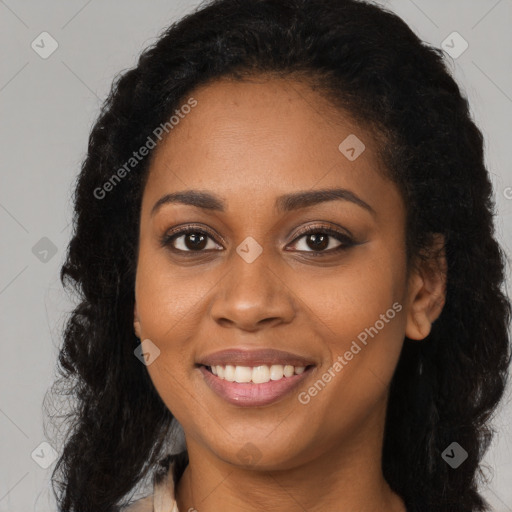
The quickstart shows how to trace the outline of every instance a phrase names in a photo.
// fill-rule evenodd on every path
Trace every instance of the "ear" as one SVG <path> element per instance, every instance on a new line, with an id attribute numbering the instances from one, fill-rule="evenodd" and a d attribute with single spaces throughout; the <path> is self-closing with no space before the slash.
<path id="1" fill-rule="evenodd" d="M 419 257 L 414 268 L 411 272 L 408 284 L 408 308 L 405 334 L 409 339 L 421 340 L 427 337 L 431 330 L 432 323 L 439 317 L 445 304 L 446 294 L 447 266 L 445 251 L 445 240 L 443 235 L 436 233 L 433 237 L 433 241 L 426 257 Z"/>
<path id="2" fill-rule="evenodd" d="M 137 304 L 135 300 L 134 311 L 134 330 L 136 335 L 140 340 L 141 336 L 141 326 L 139 316 L 138 317 Z"/>

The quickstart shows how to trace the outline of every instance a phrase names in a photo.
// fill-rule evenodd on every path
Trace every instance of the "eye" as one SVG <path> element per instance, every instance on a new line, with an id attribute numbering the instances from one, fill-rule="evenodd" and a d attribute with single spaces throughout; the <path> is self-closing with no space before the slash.
<path id="1" fill-rule="evenodd" d="M 299 231 L 298 235 L 295 239 L 293 243 L 295 245 L 294 250 L 302 252 L 309 252 L 318 254 L 323 253 L 331 253 L 347 249 L 355 244 L 354 240 L 346 234 L 326 226 L 310 226 Z"/>
<path id="2" fill-rule="evenodd" d="M 301 252 L 307 252 L 317 255 L 321 255 L 325 253 L 332 253 L 350 248 L 355 244 L 354 240 L 348 235 L 342 232 L 327 226 L 309 226 L 299 231 L 292 245 L 292 249 Z M 199 228 L 194 226 L 187 226 L 180 228 L 175 228 L 170 232 L 163 235 L 160 242 L 163 247 L 169 247 L 174 253 L 189 253 L 189 254 L 205 252 L 215 250 L 223 250 L 223 247 L 215 242 L 215 235 L 203 227 Z"/>
<path id="3" fill-rule="evenodd" d="M 222 250 L 222 247 L 215 242 L 213 234 L 212 234 L 203 228 L 200 229 L 193 226 L 189 226 L 180 229 L 176 229 L 164 235 L 161 240 L 161 245 L 167 247 L 176 252 L 204 252 L 208 250 Z"/>

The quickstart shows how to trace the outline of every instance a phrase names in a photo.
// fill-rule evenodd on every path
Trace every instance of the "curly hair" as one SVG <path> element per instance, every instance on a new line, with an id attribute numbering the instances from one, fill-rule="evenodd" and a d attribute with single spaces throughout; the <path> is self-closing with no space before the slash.
<path id="1" fill-rule="evenodd" d="M 493 219 L 495 209 L 490 180 L 484 162 L 482 134 L 471 119 L 468 103 L 444 63 L 442 51 L 423 43 L 398 16 L 366 1 L 346 0 L 212 0 L 167 28 L 154 44 L 142 53 L 136 66 L 117 77 L 90 134 L 88 149 L 74 192 L 73 233 L 59 277 L 64 287 L 71 285 L 79 300 L 66 323 L 58 364 L 60 377 L 51 389 L 74 398 L 74 409 L 65 417 L 69 425 L 63 450 L 51 478 L 60 509 L 66 512 L 117 512 L 138 483 L 159 466 L 173 417 L 153 386 L 147 371 L 133 354 L 139 342 L 133 331 L 134 288 L 137 262 L 141 199 L 148 174 L 150 155 L 142 158 L 110 192 L 100 199 L 95 191 L 119 169 L 195 88 L 225 76 L 238 80 L 263 75 L 304 80 L 331 101 L 333 106 L 345 111 L 374 132 L 388 176 L 397 184 L 406 204 L 408 262 L 425 254 L 435 232 L 444 235 L 447 266 L 446 304 L 429 335 L 422 343 L 406 340 L 390 388 L 383 449 L 383 475 L 411 510 L 470 512 L 489 510 L 478 489 L 482 474 L 481 462 L 493 434 L 490 422 L 507 384 L 511 354 L 508 327 L 512 308 L 504 292 L 505 256 L 495 237 Z M 455 440 L 468 452 L 468 458 L 456 471 L 447 466 L 440 453 Z"/>

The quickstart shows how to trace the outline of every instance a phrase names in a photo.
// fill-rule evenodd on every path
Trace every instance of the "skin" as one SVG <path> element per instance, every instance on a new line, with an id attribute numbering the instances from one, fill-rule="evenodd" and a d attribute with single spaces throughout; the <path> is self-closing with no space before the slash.
<path id="1" fill-rule="evenodd" d="M 406 335 L 412 340 L 425 339 L 444 304 L 445 266 L 421 264 L 407 272 L 405 245 L 405 205 L 395 184 L 385 178 L 371 133 L 331 105 L 306 84 L 288 79 L 259 79 L 238 82 L 225 79 L 201 86 L 191 94 L 198 102 L 153 152 L 148 180 L 143 193 L 135 295 L 134 328 L 140 340 L 151 339 L 161 353 L 147 369 L 158 392 L 184 429 L 190 462 L 177 486 L 178 510 L 245 512 L 265 510 L 322 512 L 326 510 L 405 511 L 403 502 L 388 486 L 381 472 L 381 456 L 388 389 Z M 315 369 L 300 388 L 272 404 L 259 407 L 241 407 L 229 404 L 209 389 L 195 364 L 198 357 L 231 347 L 251 349 L 273 347 L 314 359 Z M 397 302 L 402 308 L 307 405 L 299 402 L 298 393 L 311 387 L 349 348 L 360 333 L 377 322 Z M 331 188 L 346 188 L 371 207 L 372 211 L 348 200 L 332 200 L 285 212 L 275 209 L 276 198 L 284 194 Z M 315 246 L 307 243 L 308 235 L 297 238 L 297 228 L 327 224 L 345 234 L 349 231 L 357 243 L 340 251 L 329 251 L 341 244 L 332 236 L 324 256 L 313 256 Z M 188 222 L 215 235 L 201 253 L 193 252 L 182 235 L 173 245 L 189 253 L 181 255 L 159 244 L 159 239 L 173 228 Z M 177 203 L 164 204 L 153 216 L 150 210 L 164 194 L 191 189 L 214 193 L 226 203 L 223 212 Z M 349 134 L 355 134 L 367 147 L 355 161 L 349 161 L 337 147 Z M 264 250 L 256 260 L 248 264 L 235 250 L 250 235 Z M 240 458 L 242 449 L 254 451 L 253 461 Z"/>

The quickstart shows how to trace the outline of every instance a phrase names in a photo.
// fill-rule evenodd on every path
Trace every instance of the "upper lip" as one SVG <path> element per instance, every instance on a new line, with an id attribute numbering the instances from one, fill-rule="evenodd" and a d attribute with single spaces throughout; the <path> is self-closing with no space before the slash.
<path id="1" fill-rule="evenodd" d="M 206 366 L 223 366 L 227 365 L 242 366 L 251 366 L 279 364 L 297 366 L 307 366 L 316 364 L 311 359 L 285 351 L 267 348 L 267 349 L 248 350 L 236 349 L 227 349 L 199 358 L 198 364 Z"/>

